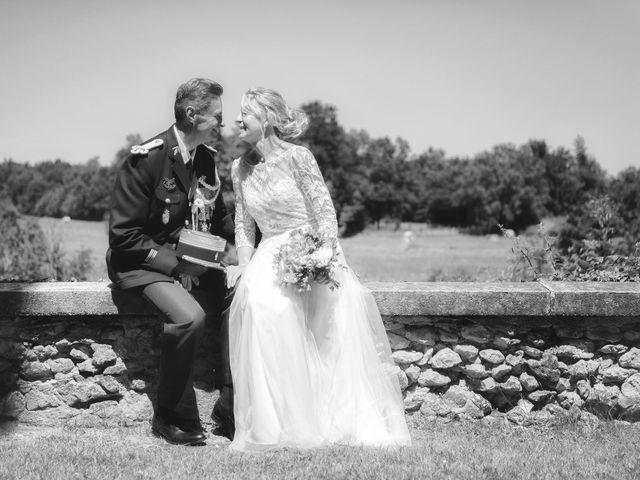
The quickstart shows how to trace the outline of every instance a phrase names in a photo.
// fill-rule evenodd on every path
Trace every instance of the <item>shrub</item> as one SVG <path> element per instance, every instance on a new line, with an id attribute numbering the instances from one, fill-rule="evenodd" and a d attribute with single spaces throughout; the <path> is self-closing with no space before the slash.
<path id="1" fill-rule="evenodd" d="M 567 226 L 561 229 L 559 237 L 548 235 L 540 223 L 538 234 L 523 239 L 500 227 L 504 235 L 512 240 L 513 263 L 512 280 L 517 281 L 535 280 L 541 278 L 549 278 L 555 280 L 590 281 L 640 281 L 640 242 L 633 240 L 626 230 L 627 224 L 621 218 L 619 205 L 607 195 L 590 198 L 582 209 L 577 210 L 575 215 L 569 217 Z"/>
<path id="2" fill-rule="evenodd" d="M 47 239 L 40 226 L 35 220 L 21 217 L 15 206 L 6 199 L 0 199 L 0 282 L 29 282 L 59 280 L 86 280 L 91 267 L 90 250 L 82 250 L 68 262 L 65 258 L 65 253 L 58 240 L 51 241 Z"/>
<path id="3" fill-rule="evenodd" d="M 640 263 L 639 250 L 640 244 L 629 236 L 627 230 L 628 225 L 623 220 L 620 214 L 620 206 L 607 195 L 603 195 L 590 199 L 572 222 L 573 226 L 563 230 L 561 234 L 567 249 L 559 253 L 560 278 L 570 280 L 617 281 L 640 281 Z M 582 238 L 571 237 L 577 232 L 584 232 Z"/>
<path id="4" fill-rule="evenodd" d="M 538 227 L 538 235 L 522 236 L 517 236 L 512 230 L 506 229 L 501 225 L 498 226 L 505 237 L 511 240 L 512 244 L 511 250 L 513 254 L 512 261 L 512 269 L 510 277 L 510 281 L 530 281 L 542 278 L 553 278 L 556 274 L 555 264 L 556 262 L 553 246 L 555 242 L 555 238 L 547 234 L 541 222 Z"/>

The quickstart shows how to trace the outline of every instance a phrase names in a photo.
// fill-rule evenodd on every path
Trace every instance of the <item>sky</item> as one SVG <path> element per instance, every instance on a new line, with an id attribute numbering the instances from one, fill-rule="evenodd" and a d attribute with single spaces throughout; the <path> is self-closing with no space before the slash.
<path id="1" fill-rule="evenodd" d="M 101 163 L 108 166 L 128 134 L 137 133 L 147 139 L 171 126 L 177 85 L 192 77 L 205 76 L 224 85 L 224 113 L 227 124 L 236 118 L 242 93 L 255 85 L 276 89 L 294 106 L 316 100 L 336 106 L 339 123 L 347 129 L 365 130 L 373 137 L 405 138 L 416 155 L 430 148 L 445 150 L 447 156 L 472 156 L 501 143 L 523 144 L 530 139 L 544 139 L 552 147 L 572 148 L 578 134 L 585 139 L 587 150 L 613 176 L 628 166 L 640 166 L 640 2 L 633 0 L 303 0 L 239 1 L 199 0 L 0 0 L 0 158 L 32 163 L 59 158 L 73 164 L 98 156 Z"/>

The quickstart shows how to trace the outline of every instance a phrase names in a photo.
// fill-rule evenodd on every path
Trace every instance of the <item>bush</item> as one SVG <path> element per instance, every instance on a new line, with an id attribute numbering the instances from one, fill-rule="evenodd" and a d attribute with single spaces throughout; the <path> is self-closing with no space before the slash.
<path id="1" fill-rule="evenodd" d="M 0 282 L 21 282 L 81 280 L 86 280 L 91 267 L 90 250 L 81 250 L 70 262 L 65 259 L 65 254 L 59 241 L 49 242 L 36 220 L 22 218 L 14 205 L 8 199 L 0 199 Z"/>
<path id="2" fill-rule="evenodd" d="M 503 235 L 507 238 L 511 240 L 512 244 L 511 250 L 513 254 L 512 261 L 512 269 L 509 281 L 531 281 L 543 278 L 553 278 L 556 274 L 555 264 L 556 262 L 553 246 L 555 242 L 555 238 L 548 235 L 541 222 L 538 227 L 538 235 L 519 236 L 515 235 L 514 231 L 509 229 L 505 229 L 502 225 L 498 225 Z"/>
<path id="3" fill-rule="evenodd" d="M 620 205 L 607 196 L 592 197 L 581 209 L 577 209 L 569 218 L 566 226 L 561 229 L 559 237 L 548 235 L 541 224 L 537 234 L 523 239 L 501 228 L 504 235 L 512 240 L 514 257 L 512 275 L 512 280 L 517 281 L 535 280 L 541 278 L 549 278 L 555 280 L 588 281 L 640 281 L 640 243 L 628 234 L 628 224 L 620 217 Z"/>
<path id="4" fill-rule="evenodd" d="M 639 243 L 628 235 L 628 225 L 620 215 L 621 206 L 606 195 L 590 199 L 571 222 L 570 226 L 560 233 L 566 248 L 558 254 L 559 278 L 569 280 L 618 281 L 640 281 L 640 270 Z"/>

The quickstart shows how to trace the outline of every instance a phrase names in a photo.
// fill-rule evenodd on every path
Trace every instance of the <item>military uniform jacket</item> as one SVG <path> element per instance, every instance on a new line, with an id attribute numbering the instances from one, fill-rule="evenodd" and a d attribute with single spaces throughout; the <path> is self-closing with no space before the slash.
<path id="1" fill-rule="evenodd" d="M 132 153 L 124 162 L 116 179 L 109 222 L 109 249 L 107 253 L 107 265 L 110 279 L 119 287 L 124 289 L 143 286 L 159 281 L 173 281 L 172 272 L 178 263 L 175 251 L 180 232 L 191 215 L 190 201 L 195 187 L 195 179 L 203 177 L 208 184 L 214 185 L 216 176 L 215 151 L 203 145 L 198 145 L 194 159 L 193 172 L 188 170 L 181 155 L 173 127 L 150 140 L 161 139 L 162 145 L 145 153 Z M 232 241 L 233 233 L 233 222 L 227 213 L 221 193 L 217 197 L 210 220 L 210 233 Z M 158 253 L 149 254 L 153 249 Z"/>

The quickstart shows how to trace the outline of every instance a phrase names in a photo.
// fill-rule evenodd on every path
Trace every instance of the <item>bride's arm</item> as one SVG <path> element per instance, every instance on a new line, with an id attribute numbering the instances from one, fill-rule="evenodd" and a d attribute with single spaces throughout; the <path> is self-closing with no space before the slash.
<path id="1" fill-rule="evenodd" d="M 238 267 L 230 265 L 227 269 L 227 285 L 229 288 L 233 287 L 243 271 L 245 266 L 249 263 L 254 251 L 256 225 L 254 220 L 246 209 L 243 198 L 241 185 L 238 172 L 239 165 L 237 161 L 232 165 L 231 174 L 235 199 L 235 243 L 238 260 Z"/>
<path id="2" fill-rule="evenodd" d="M 305 201 L 312 211 L 318 225 L 319 230 L 325 233 L 332 238 L 337 238 L 338 231 L 338 227 L 335 209 L 328 190 L 316 161 L 312 153 L 307 149 L 303 147 L 295 148 L 292 158 L 293 163 L 292 168 L 294 177 L 300 188 L 304 197 Z"/>
<path id="3" fill-rule="evenodd" d="M 243 252 L 243 257 L 249 256 L 250 260 L 255 242 L 255 235 L 256 225 L 254 220 L 250 214 L 246 209 L 243 197 L 242 188 L 239 176 L 239 162 L 235 161 L 232 166 L 231 173 L 232 180 L 235 199 L 235 244 L 240 260 L 240 252 Z M 247 258 L 245 263 L 249 263 Z"/>

